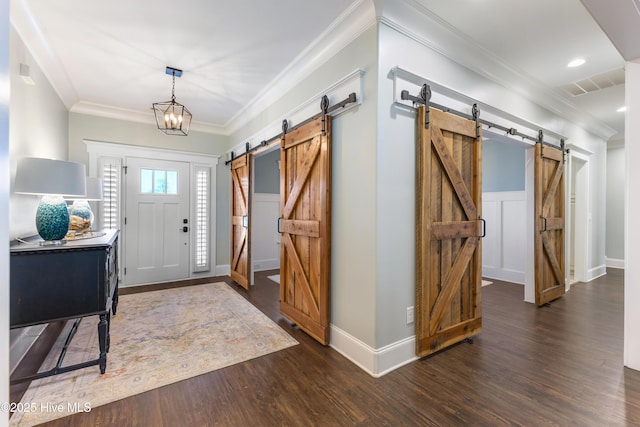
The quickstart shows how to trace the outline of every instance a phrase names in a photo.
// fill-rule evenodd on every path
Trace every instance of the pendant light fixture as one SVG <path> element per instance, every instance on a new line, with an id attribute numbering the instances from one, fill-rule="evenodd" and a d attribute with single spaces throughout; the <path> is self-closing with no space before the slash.
<path id="1" fill-rule="evenodd" d="M 182 76 L 182 70 L 167 66 L 165 73 L 171 75 L 173 80 L 172 87 L 172 95 L 170 101 L 153 103 L 151 108 L 153 108 L 158 129 L 168 135 L 177 135 L 186 136 L 189 131 L 192 115 L 185 106 L 175 101 L 175 78 Z"/>

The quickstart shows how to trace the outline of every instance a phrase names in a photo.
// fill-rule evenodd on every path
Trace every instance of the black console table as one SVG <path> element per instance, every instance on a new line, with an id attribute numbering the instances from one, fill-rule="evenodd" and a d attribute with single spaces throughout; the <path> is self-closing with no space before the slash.
<path id="1" fill-rule="evenodd" d="M 99 365 L 102 375 L 106 370 L 106 362 L 110 341 L 109 330 L 111 314 L 116 315 L 118 299 L 118 259 L 117 248 L 118 230 L 105 230 L 103 236 L 86 239 L 69 241 L 61 246 L 38 246 L 38 239 L 30 239 L 25 242 L 11 242 L 10 251 L 10 328 L 17 328 L 62 320 L 75 319 L 57 363 L 53 369 L 30 376 L 11 381 L 12 384 L 41 378 L 90 366 Z M 82 318 L 89 316 L 98 316 L 99 358 L 71 366 L 61 366 L 69 344 Z"/>

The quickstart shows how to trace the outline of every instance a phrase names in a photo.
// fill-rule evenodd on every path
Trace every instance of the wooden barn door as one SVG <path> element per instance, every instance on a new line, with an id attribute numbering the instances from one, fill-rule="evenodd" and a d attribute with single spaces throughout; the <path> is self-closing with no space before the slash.
<path id="1" fill-rule="evenodd" d="M 235 160 L 231 163 L 231 179 L 232 183 L 231 196 L 231 278 L 246 289 L 251 285 L 249 279 L 251 258 L 250 249 L 250 235 L 249 218 L 250 196 L 250 175 L 251 155 L 247 154 Z"/>
<path id="2" fill-rule="evenodd" d="M 564 226 L 565 222 L 564 191 L 564 158 L 562 150 L 538 143 L 535 148 L 535 215 L 536 221 L 535 244 L 535 280 L 536 304 L 542 305 L 559 297 L 565 293 L 565 283 Z"/>
<path id="3" fill-rule="evenodd" d="M 416 354 L 421 358 L 479 333 L 481 329 L 481 238 L 484 231 L 481 216 L 481 180 L 482 148 L 481 137 L 476 134 L 476 122 L 431 108 L 429 128 L 425 128 L 425 106 L 418 109 L 418 135 L 416 159 L 417 190 L 416 202 Z"/>
<path id="4" fill-rule="evenodd" d="M 281 143 L 280 181 L 281 215 L 279 222 L 279 231 L 281 235 L 280 279 L 280 310 L 283 315 L 325 346 L 329 343 L 330 240 L 331 196 L 331 117 L 327 115 L 324 133 L 321 117 L 283 136 Z"/>

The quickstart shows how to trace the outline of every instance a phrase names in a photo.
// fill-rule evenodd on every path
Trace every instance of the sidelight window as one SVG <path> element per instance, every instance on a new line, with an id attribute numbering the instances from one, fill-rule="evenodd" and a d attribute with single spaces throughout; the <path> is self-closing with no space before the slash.
<path id="1" fill-rule="evenodd" d="M 207 271 L 209 268 L 209 209 L 210 168 L 206 167 L 195 167 L 195 211 L 196 215 L 195 220 L 195 271 Z"/>
<path id="2" fill-rule="evenodd" d="M 120 228 L 120 179 L 122 167 L 122 161 L 118 158 L 110 158 L 104 157 L 100 159 L 100 173 L 103 180 L 103 198 L 100 211 L 103 229 L 116 229 Z"/>

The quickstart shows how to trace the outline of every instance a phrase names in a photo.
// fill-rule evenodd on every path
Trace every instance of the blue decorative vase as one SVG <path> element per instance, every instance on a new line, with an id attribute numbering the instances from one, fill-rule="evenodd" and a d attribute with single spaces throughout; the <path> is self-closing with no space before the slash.
<path id="1" fill-rule="evenodd" d="M 94 215 L 89 204 L 87 200 L 79 199 L 80 200 L 75 200 L 69 209 L 70 215 L 74 215 L 86 220 L 88 220 L 93 224 Z"/>
<path id="2" fill-rule="evenodd" d="M 61 196 L 43 196 L 36 212 L 36 226 L 38 233 L 44 241 L 62 240 L 68 232 L 69 226 L 69 214 L 67 204 Z"/>
<path id="3" fill-rule="evenodd" d="M 89 231 L 91 226 L 93 225 L 94 215 L 91 209 L 90 205 L 88 201 L 84 199 L 76 199 L 73 203 L 69 208 L 70 220 L 70 230 L 74 231 L 77 233 L 83 233 Z M 85 221 L 78 223 L 74 217 L 75 216 Z"/>

